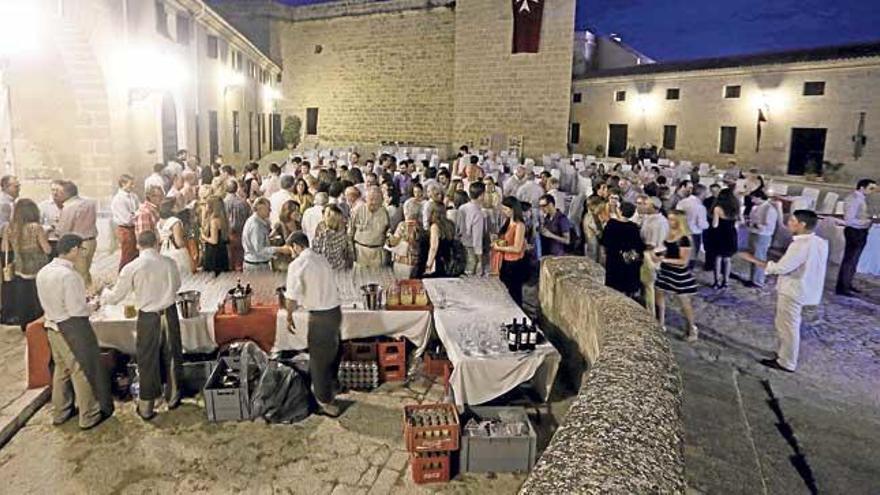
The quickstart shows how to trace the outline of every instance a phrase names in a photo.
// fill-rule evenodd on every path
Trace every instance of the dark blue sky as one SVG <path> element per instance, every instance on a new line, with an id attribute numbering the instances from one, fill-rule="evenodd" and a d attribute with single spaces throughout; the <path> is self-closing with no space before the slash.
<path id="1" fill-rule="evenodd" d="M 707 0 L 578 0 L 576 25 L 580 29 L 589 27 L 603 34 L 618 33 L 625 42 L 653 58 L 667 61 L 800 48 L 865 41 L 880 41 L 880 8 L 876 0 Z M 280 0 L 285 3 L 298 5 L 324 2 L 329 0 Z"/>

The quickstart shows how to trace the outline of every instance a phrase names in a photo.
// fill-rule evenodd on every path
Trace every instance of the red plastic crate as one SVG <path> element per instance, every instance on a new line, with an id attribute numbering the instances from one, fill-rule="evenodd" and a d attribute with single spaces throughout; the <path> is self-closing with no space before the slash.
<path id="1" fill-rule="evenodd" d="M 377 349 L 377 342 L 351 341 L 343 342 L 343 360 L 363 362 L 368 362 L 377 361 L 378 354 Z"/>
<path id="2" fill-rule="evenodd" d="M 447 359 L 443 358 L 439 358 L 426 352 L 424 360 L 424 371 L 427 376 L 442 378 L 448 374 L 447 369 L 452 367 L 451 362 Z"/>
<path id="3" fill-rule="evenodd" d="M 420 484 L 440 482 L 448 482 L 450 479 L 450 456 L 448 452 L 417 452 L 410 455 L 412 474 L 413 480 L 416 484 Z"/>
<path id="4" fill-rule="evenodd" d="M 459 450 L 460 434 L 460 427 L 458 413 L 454 405 L 450 404 L 430 404 L 426 405 L 412 405 L 404 406 L 404 435 L 408 452 L 424 452 L 455 451 Z M 437 417 L 448 419 L 448 423 L 432 425 L 418 425 L 414 420 L 417 414 L 433 414 Z"/>
<path id="5" fill-rule="evenodd" d="M 390 382 L 405 381 L 406 377 L 406 370 L 404 366 L 396 364 L 381 366 L 380 364 L 380 377 L 383 382 Z"/>
<path id="6" fill-rule="evenodd" d="M 377 343 L 378 362 L 380 366 L 385 366 L 395 364 L 405 367 L 406 355 L 406 345 L 404 341 L 400 340 L 401 341 L 383 342 Z"/>

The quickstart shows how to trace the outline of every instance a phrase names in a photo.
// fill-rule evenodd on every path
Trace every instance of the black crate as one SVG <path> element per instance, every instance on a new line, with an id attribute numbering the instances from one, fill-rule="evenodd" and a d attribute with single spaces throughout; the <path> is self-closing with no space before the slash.
<path id="1" fill-rule="evenodd" d="M 221 379 L 229 368 L 231 363 L 221 358 L 212 372 L 203 390 L 207 419 L 212 422 L 229 421 L 239 421 L 250 419 L 250 409 L 246 383 L 239 374 L 239 383 L 237 387 L 228 388 L 221 385 Z"/>

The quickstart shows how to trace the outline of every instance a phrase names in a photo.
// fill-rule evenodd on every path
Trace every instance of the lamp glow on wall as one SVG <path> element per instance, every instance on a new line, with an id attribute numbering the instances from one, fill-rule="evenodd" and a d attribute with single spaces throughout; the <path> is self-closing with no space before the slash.
<path id="1" fill-rule="evenodd" d="M 281 95 L 280 91 L 274 88 L 269 85 L 264 85 L 262 89 L 263 97 L 267 105 L 271 105 L 275 100 L 281 99 Z"/>
<path id="2" fill-rule="evenodd" d="M 220 87 L 225 91 L 230 88 L 240 87 L 244 86 L 245 82 L 244 74 L 233 70 L 227 67 L 221 69 L 218 80 Z"/>
<path id="3" fill-rule="evenodd" d="M 656 101 L 652 98 L 650 94 L 641 94 L 636 96 L 635 103 L 635 107 L 638 111 L 644 115 L 650 114 L 654 112 L 656 108 Z"/>
<path id="4" fill-rule="evenodd" d="M 131 48 L 122 52 L 118 55 L 121 59 L 117 65 L 122 72 L 121 77 L 125 82 L 130 92 L 130 101 L 145 98 L 151 93 L 176 90 L 188 81 L 188 72 L 186 67 L 180 59 L 172 55 L 162 53 L 153 47 L 144 46 Z"/>
<path id="5" fill-rule="evenodd" d="M 7 1 L 0 1 L 0 58 L 10 57 L 32 53 L 40 47 L 46 27 L 46 17 L 34 3 L 22 1 L 15 2 Z"/>
<path id="6" fill-rule="evenodd" d="M 785 95 L 782 91 L 762 91 L 752 95 L 751 101 L 753 109 L 754 108 L 760 109 L 766 112 L 774 111 L 778 112 L 779 111 L 785 110 L 787 102 Z"/>

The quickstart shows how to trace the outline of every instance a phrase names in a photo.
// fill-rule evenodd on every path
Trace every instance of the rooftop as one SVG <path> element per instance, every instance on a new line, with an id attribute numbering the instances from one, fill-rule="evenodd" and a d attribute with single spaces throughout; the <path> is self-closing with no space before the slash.
<path id="1" fill-rule="evenodd" d="M 850 59 L 880 56 L 880 40 L 875 42 L 829 46 L 814 48 L 733 56 L 669 62 L 665 62 L 590 72 L 576 79 L 592 79 L 608 77 L 707 70 L 754 66 L 783 64 Z"/>

